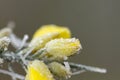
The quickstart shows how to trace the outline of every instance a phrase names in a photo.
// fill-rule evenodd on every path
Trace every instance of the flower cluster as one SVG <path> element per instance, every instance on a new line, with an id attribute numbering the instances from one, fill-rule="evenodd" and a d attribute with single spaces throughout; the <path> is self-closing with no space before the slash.
<path id="1" fill-rule="evenodd" d="M 26 80 L 38 80 L 38 76 L 39 78 L 39 80 L 54 80 L 53 76 L 59 77 L 62 78 L 69 78 L 71 75 L 71 70 L 66 67 L 63 64 L 64 61 L 68 59 L 69 56 L 73 55 L 78 52 L 82 48 L 79 40 L 75 38 L 71 38 L 71 34 L 69 29 L 65 27 L 62 27 L 54 25 L 45 25 L 41 27 L 37 30 L 33 36 L 33 38 L 30 43 L 29 45 L 29 49 L 33 48 L 32 53 L 34 54 L 33 56 L 37 59 L 41 59 L 45 62 L 41 62 L 40 60 L 34 61 L 31 62 L 28 67 L 28 73 L 26 77 Z M 50 63 L 46 63 L 46 61 L 48 62 Z M 37 57 L 36 55 L 37 53 Z"/>
<path id="2" fill-rule="evenodd" d="M 79 74 L 83 72 L 90 71 L 95 72 L 106 73 L 106 69 L 102 69 L 95 67 L 87 66 L 70 62 L 66 61 L 73 55 L 75 55 L 75 54 L 80 52 L 82 48 L 81 44 L 79 39 L 71 37 L 71 32 L 67 27 L 54 25 L 46 25 L 42 26 L 34 33 L 32 38 L 29 43 L 28 41 L 27 43 L 28 37 L 28 35 L 25 35 L 23 39 L 18 38 L 13 32 L 12 28 L 13 30 L 14 25 L 13 23 L 9 23 L 9 25 L 5 28 L 0 30 L 0 64 L 4 63 L 5 62 L 9 63 L 8 66 L 8 70 L 9 71 L 0 69 L 0 73 L 6 74 L 11 76 L 13 80 L 18 80 L 16 79 L 25 80 L 52 80 L 67 79 L 71 77 L 73 75 Z M 26 71 L 26 75 L 24 76 L 16 73 L 12 67 L 11 64 L 15 62 L 20 63 L 25 71 Z M 9 48 L 9 44 L 15 48 L 15 51 L 11 51 L 7 48 Z"/>

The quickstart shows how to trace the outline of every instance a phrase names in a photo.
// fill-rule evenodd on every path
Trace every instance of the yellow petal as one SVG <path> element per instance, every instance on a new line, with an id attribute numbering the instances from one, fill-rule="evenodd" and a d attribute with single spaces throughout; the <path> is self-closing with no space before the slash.
<path id="1" fill-rule="evenodd" d="M 46 47 L 45 45 L 46 50 L 50 56 L 56 57 L 59 58 L 64 58 L 66 56 L 70 56 L 77 52 L 78 51 L 82 48 L 79 40 L 74 38 L 70 38 L 72 39 L 56 39 L 52 40 L 46 44 Z"/>
<path id="2" fill-rule="evenodd" d="M 50 72 L 48 68 L 42 61 L 36 60 L 32 62 L 28 67 L 28 72 L 26 78 L 26 80 L 54 80 L 53 76 Z"/>
<path id="3" fill-rule="evenodd" d="M 46 34 L 51 33 L 58 32 L 59 34 L 58 38 L 70 38 L 71 36 L 70 30 L 68 28 L 55 25 L 45 25 L 43 26 L 37 30 L 33 36 L 33 38 L 44 36 Z"/>

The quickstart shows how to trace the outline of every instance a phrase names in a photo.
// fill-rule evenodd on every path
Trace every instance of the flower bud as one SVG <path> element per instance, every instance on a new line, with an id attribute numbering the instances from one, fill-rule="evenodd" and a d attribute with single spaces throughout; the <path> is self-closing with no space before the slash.
<path id="1" fill-rule="evenodd" d="M 52 73 L 59 77 L 60 78 L 68 78 L 72 75 L 71 74 L 70 70 L 66 68 L 66 67 L 61 64 L 57 62 L 53 62 L 48 65 Z"/>
<path id="2" fill-rule="evenodd" d="M 40 49 L 44 47 L 47 42 L 57 37 L 58 35 L 57 31 L 56 33 L 52 33 L 46 34 L 43 36 L 34 38 L 31 42 L 30 41 L 29 47 L 34 47 L 33 53 L 34 52 L 35 52 Z"/>
<path id="3" fill-rule="evenodd" d="M 60 26 L 54 25 L 45 25 L 43 26 L 37 30 L 33 36 L 33 38 L 44 36 L 46 34 L 51 33 L 55 33 L 53 32 L 57 33 L 55 32 L 59 33 L 59 36 L 56 38 L 70 38 L 71 36 L 70 30 L 68 28 Z"/>
<path id="4" fill-rule="evenodd" d="M 26 80 L 54 80 L 53 76 L 46 65 L 43 61 L 35 60 L 29 64 L 28 67 L 28 71 L 26 76 Z"/>
<path id="5" fill-rule="evenodd" d="M 57 58 L 57 59 L 61 58 L 62 59 L 63 58 L 64 59 L 69 56 L 70 56 L 76 53 L 82 48 L 79 40 L 74 38 L 70 38 L 72 39 L 56 39 L 52 40 L 46 44 L 45 48 L 47 53 L 49 54 L 47 55 L 54 57 L 52 58 Z"/>

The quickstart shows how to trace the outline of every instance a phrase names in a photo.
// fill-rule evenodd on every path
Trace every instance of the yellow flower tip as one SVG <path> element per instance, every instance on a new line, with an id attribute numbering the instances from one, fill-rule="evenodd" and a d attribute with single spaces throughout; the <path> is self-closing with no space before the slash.
<path id="1" fill-rule="evenodd" d="M 63 58 L 64 60 L 64 58 L 72 55 L 76 53 L 81 49 L 82 49 L 81 45 L 79 40 L 75 38 L 68 39 L 64 39 L 62 38 L 60 39 L 56 39 L 52 40 L 46 44 L 45 49 L 46 47 L 46 50 L 50 56 L 58 58 Z"/>
<path id="2" fill-rule="evenodd" d="M 54 80 L 53 76 L 49 70 L 47 66 L 43 61 L 35 60 L 33 62 L 28 65 L 28 71 L 26 76 L 26 80 Z"/>
<path id="3" fill-rule="evenodd" d="M 34 33 L 33 38 L 40 37 L 46 34 L 51 33 L 58 32 L 59 34 L 60 35 L 56 38 L 70 38 L 71 37 L 71 33 L 69 29 L 66 27 L 54 25 L 45 25 L 41 27 Z"/>

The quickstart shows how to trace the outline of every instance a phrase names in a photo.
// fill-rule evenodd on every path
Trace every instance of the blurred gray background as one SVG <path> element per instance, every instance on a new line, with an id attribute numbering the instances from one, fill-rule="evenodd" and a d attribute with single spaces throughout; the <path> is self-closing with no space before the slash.
<path id="1" fill-rule="evenodd" d="M 120 65 L 119 61 L 120 53 L 120 25 L 120 4 L 119 6 L 120 1 L 112 0 L 0 0 L 0 28 L 3 28 L 8 22 L 9 21 L 15 21 L 16 25 L 15 32 L 18 36 L 23 37 L 24 34 L 29 34 L 31 39 L 33 32 L 42 25 L 47 24 L 53 24 L 67 26 L 71 29 L 73 35 L 81 40 L 81 43 L 83 47 L 81 54 L 74 56 L 71 60 L 74 62 L 88 65 L 101 67 L 106 68 L 107 68 L 108 72 L 107 74 L 92 73 L 90 72 L 84 73 L 76 76 L 72 76 L 72 78 L 68 80 L 119 80 L 120 78 L 120 69 L 119 71 Z M 11 80 L 10 78 L 0 74 L 0 80 Z M 19 66 L 15 68 L 19 69 Z"/>

